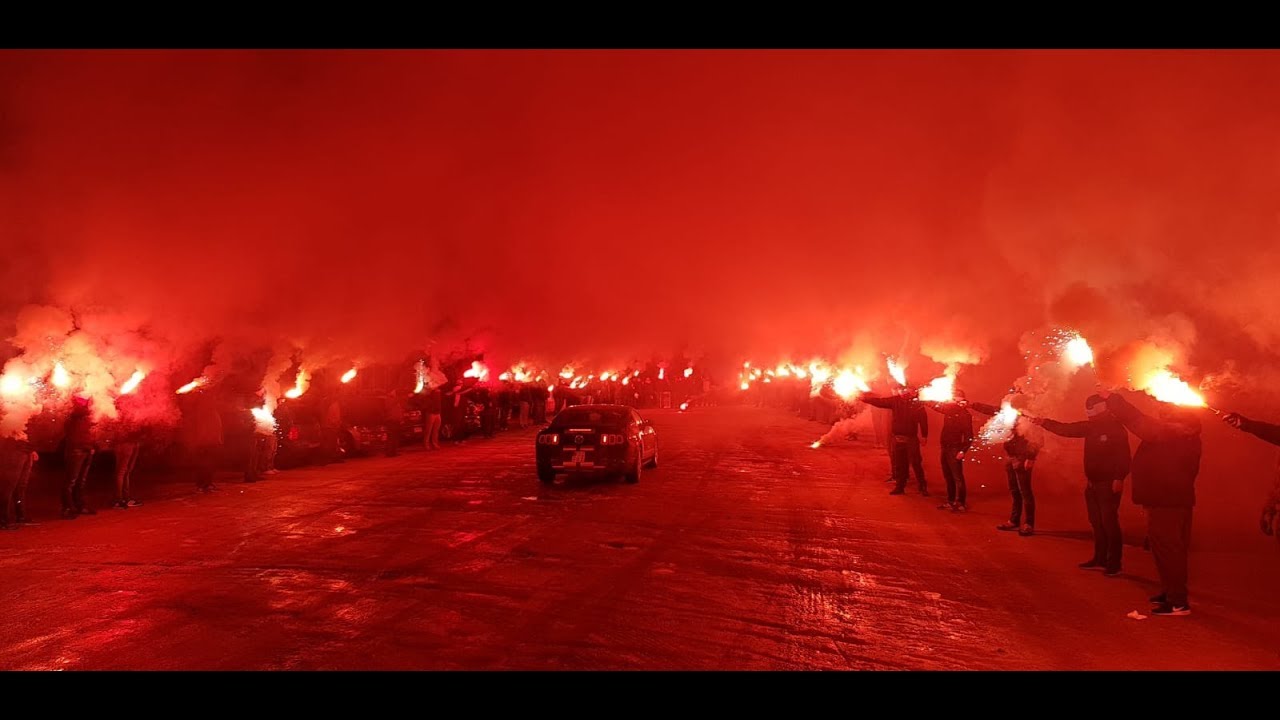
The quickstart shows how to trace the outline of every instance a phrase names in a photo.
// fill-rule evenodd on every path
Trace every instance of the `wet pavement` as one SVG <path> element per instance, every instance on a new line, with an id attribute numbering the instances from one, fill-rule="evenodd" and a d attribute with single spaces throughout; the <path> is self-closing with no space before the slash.
<path id="1" fill-rule="evenodd" d="M 1259 574 L 1255 558 L 1222 553 L 1193 555 L 1191 617 L 1130 619 L 1132 609 L 1146 615 L 1156 576 L 1149 555 L 1129 546 L 1125 576 L 1110 579 L 1075 568 L 1092 550 L 1077 496 L 1041 496 L 1041 535 L 1026 539 L 992 529 L 1008 506 L 1002 486 L 974 481 L 971 514 L 937 511 L 937 498 L 887 496 L 885 453 L 865 441 L 809 450 L 821 427 L 778 412 L 744 407 L 649 413 L 660 433 L 660 468 L 645 472 L 640 484 L 581 482 L 545 489 L 534 478 L 532 429 L 443 449 L 286 472 L 254 485 L 228 483 L 218 493 L 181 495 L 70 522 L 51 520 L 0 535 L 0 669 L 907 669 L 1280 668 L 1280 588 L 1274 566 Z"/>

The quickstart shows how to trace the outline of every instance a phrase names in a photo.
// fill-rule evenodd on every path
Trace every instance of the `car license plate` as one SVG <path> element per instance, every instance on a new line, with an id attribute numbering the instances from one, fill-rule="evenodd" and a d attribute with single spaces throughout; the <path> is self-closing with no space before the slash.
<path id="1" fill-rule="evenodd" d="M 572 456 L 571 463 L 576 464 L 582 464 L 585 460 L 585 451 L 575 451 Z"/>

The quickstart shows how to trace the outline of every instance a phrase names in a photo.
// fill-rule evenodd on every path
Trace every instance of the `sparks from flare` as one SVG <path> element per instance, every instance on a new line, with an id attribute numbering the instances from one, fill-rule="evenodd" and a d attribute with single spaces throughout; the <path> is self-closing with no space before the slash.
<path id="1" fill-rule="evenodd" d="M 295 386 L 287 391 L 284 396 L 290 399 L 296 399 L 306 392 L 309 386 L 310 374 L 307 370 L 300 369 L 295 379 Z"/>
<path id="2" fill-rule="evenodd" d="M 138 386 L 146 375 L 141 370 L 137 370 L 132 375 L 122 386 L 120 390 L 120 395 L 126 395 L 132 393 Z"/>
<path id="3" fill-rule="evenodd" d="M 979 433 L 980 438 L 986 443 L 1005 442 L 1013 431 L 1020 414 L 1018 410 L 1012 407 L 1008 400 L 1003 400 L 1000 411 L 987 422 Z"/>
<path id="4" fill-rule="evenodd" d="M 906 387 L 905 366 L 899 365 L 893 357 L 888 357 L 886 362 L 889 373 L 898 384 Z"/>

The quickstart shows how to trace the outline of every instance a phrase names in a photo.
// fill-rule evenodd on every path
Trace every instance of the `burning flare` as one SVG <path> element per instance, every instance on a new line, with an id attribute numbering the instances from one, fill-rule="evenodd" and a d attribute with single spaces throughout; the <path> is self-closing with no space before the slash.
<path id="1" fill-rule="evenodd" d="M 1092 350 L 1087 341 L 1081 336 L 1077 334 L 1068 341 L 1064 346 L 1063 355 L 1067 362 L 1075 367 L 1080 367 L 1088 364 L 1092 364 L 1094 360 L 1094 355 Z"/>
<path id="2" fill-rule="evenodd" d="M 664 380 L 665 378 L 665 368 L 660 368 L 659 370 L 658 379 L 660 380 Z"/>
<path id="3" fill-rule="evenodd" d="M 122 386 L 120 390 L 120 395 L 126 395 L 132 393 L 138 386 L 145 377 L 145 373 L 140 370 L 136 370 L 132 375 Z"/>
<path id="4" fill-rule="evenodd" d="M 471 363 L 471 368 L 463 373 L 463 378 L 474 378 L 483 383 L 488 381 L 490 373 L 488 368 L 483 362 L 476 360 Z"/>
<path id="5" fill-rule="evenodd" d="M 184 385 L 176 390 L 176 394 L 185 394 L 190 392 L 195 389 L 204 385 L 209 381 L 205 376 L 201 376 Z"/>
<path id="6" fill-rule="evenodd" d="M 679 409 L 682 412 L 687 410 L 689 406 L 689 402 L 685 401 L 680 404 Z"/>
<path id="7" fill-rule="evenodd" d="M 7 396 L 15 396 L 20 394 L 24 391 L 26 384 L 21 376 L 16 373 L 9 372 L 3 375 L 0 379 L 0 394 Z"/>
<path id="8" fill-rule="evenodd" d="M 1152 371 L 1138 382 L 1136 389 L 1144 391 L 1159 401 L 1182 406 L 1197 407 L 1207 407 L 1207 403 L 1201 395 L 1192 389 L 1189 385 L 1167 369 L 1161 368 Z"/>
<path id="9" fill-rule="evenodd" d="M 889 373 L 898 384 L 902 386 L 906 386 L 905 370 L 905 366 L 900 366 L 893 357 L 888 357 L 886 362 Z"/>
<path id="10" fill-rule="evenodd" d="M 934 379 L 926 386 L 920 389 L 918 397 L 921 401 L 932 402 L 950 402 L 954 397 L 954 376 L 950 374 L 944 374 L 944 375 Z"/>
<path id="11" fill-rule="evenodd" d="M 420 360 L 415 364 L 416 382 L 414 393 L 417 394 L 421 394 L 425 388 L 426 380 L 426 375 L 425 362 Z"/>
<path id="12" fill-rule="evenodd" d="M 1007 441 L 1020 415 L 1019 411 L 1011 406 L 1007 399 L 1002 402 L 1001 410 L 987 422 L 979 433 L 982 440 L 988 443 Z"/>
<path id="13" fill-rule="evenodd" d="M 341 376 L 340 381 L 345 384 L 348 383 L 352 380 L 357 376 L 357 368 L 353 367 Z"/>
<path id="14" fill-rule="evenodd" d="M 683 372 L 683 377 L 687 378 L 691 377 L 693 373 L 693 367 L 687 367 Z"/>
<path id="15" fill-rule="evenodd" d="M 290 399 L 296 399 L 306 392 L 309 386 L 310 374 L 308 371 L 300 369 L 295 379 L 295 386 L 287 391 L 284 396 Z"/>
<path id="16" fill-rule="evenodd" d="M 60 388 L 67 388 L 71 383 L 70 375 L 60 361 L 55 364 L 52 372 L 51 381 L 54 386 Z"/>

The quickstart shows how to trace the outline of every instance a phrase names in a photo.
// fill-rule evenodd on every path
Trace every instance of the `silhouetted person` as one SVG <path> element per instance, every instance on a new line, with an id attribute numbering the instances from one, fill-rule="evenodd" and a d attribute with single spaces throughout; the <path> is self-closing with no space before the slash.
<path id="1" fill-rule="evenodd" d="M 95 451 L 94 425 L 92 420 L 88 400 L 77 397 L 73 401 L 73 408 L 66 422 L 65 445 L 66 479 L 62 500 L 64 518 L 71 519 L 81 514 L 96 514 L 95 510 L 88 506 L 84 496 L 85 486 Z"/>
<path id="2" fill-rule="evenodd" d="M 183 438 L 189 466 L 197 490 L 207 493 L 216 489 L 213 482 L 215 468 L 224 442 L 222 420 L 214 400 L 202 394 L 194 399 L 187 412 L 183 413 Z"/>
<path id="3" fill-rule="evenodd" d="M 442 391 L 438 387 L 425 389 L 424 411 L 426 426 L 424 432 L 424 445 L 426 449 L 431 450 L 438 449 L 442 422 Z"/>
<path id="4" fill-rule="evenodd" d="M 1194 484 L 1199 470 L 1201 455 L 1201 423 L 1191 409 L 1161 402 L 1157 417 L 1152 417 L 1136 409 L 1120 395 L 1103 389 L 1098 392 L 1110 409 L 1129 431 L 1142 439 L 1132 459 L 1133 501 L 1145 508 L 1148 522 L 1148 535 L 1154 560 L 1164 591 L 1153 597 L 1153 615 L 1190 615 L 1188 595 L 1188 559 L 1195 494 Z"/>
<path id="5" fill-rule="evenodd" d="M 14 511 L 14 522 L 20 524 L 28 522 L 25 505 L 25 494 L 29 479 L 38 456 L 32 444 L 26 438 L 2 438 L 0 442 L 0 490 L 3 506 L 0 510 L 0 528 L 8 527 L 9 523 L 11 504 Z"/>
<path id="6" fill-rule="evenodd" d="M 1035 517 L 1035 501 L 1032 485 L 1032 475 L 1038 449 L 1024 434 L 1016 417 L 1008 437 L 1003 444 L 1006 461 L 1006 471 L 1012 504 L 1009 521 L 997 525 L 997 530 L 1008 531 L 1017 531 L 1022 537 L 1034 535 Z M 994 416 L 999 413 L 1000 408 L 987 404 L 974 402 L 969 404 L 972 409 L 985 414 Z"/>
<path id="7" fill-rule="evenodd" d="M 114 446 L 115 464 L 115 500 L 112 506 L 119 509 L 140 506 L 140 502 L 133 498 L 131 481 L 140 454 L 145 433 L 143 429 L 136 425 L 122 427 Z"/>
<path id="8" fill-rule="evenodd" d="M 929 496 L 922 466 L 921 444 L 927 442 L 928 432 L 927 415 L 916 400 L 917 390 L 905 387 L 901 392 L 889 397 L 862 395 L 862 401 L 874 407 L 891 409 L 891 467 L 895 486 L 890 495 L 904 495 L 908 478 L 909 466 L 915 469 L 921 496 Z"/>
<path id="9" fill-rule="evenodd" d="M 974 439 L 973 421 L 963 392 L 956 390 L 952 402 L 936 403 L 930 407 L 943 415 L 943 425 L 939 435 L 940 449 L 940 461 L 947 490 L 947 502 L 938 506 L 939 509 L 949 509 L 959 512 L 967 512 L 967 489 L 964 473 L 964 459 Z"/>
<path id="10" fill-rule="evenodd" d="M 1119 510 L 1124 488 L 1124 480 L 1130 471 L 1131 457 L 1127 431 L 1123 423 L 1108 408 L 1107 402 L 1099 395 L 1091 395 L 1085 402 L 1087 421 L 1064 423 L 1045 418 L 1036 418 L 1031 421 L 1056 435 L 1071 438 L 1084 438 L 1084 470 L 1087 482 L 1084 493 L 1087 511 L 1094 538 L 1094 550 L 1092 558 L 1078 566 L 1084 569 L 1102 569 L 1107 576 L 1119 575 L 1122 564 L 1123 537 L 1119 521 Z"/>
<path id="11" fill-rule="evenodd" d="M 325 462 L 336 462 L 341 460 L 343 456 L 340 440 L 340 435 L 342 424 L 342 415 L 340 397 L 335 393 L 327 398 L 322 406 L 321 422 L 322 454 Z"/>
<path id="12" fill-rule="evenodd" d="M 1259 523 L 1263 533 L 1280 539 L 1280 462 L 1278 462 L 1275 482 L 1264 502 Z M 1227 424 L 1250 433 L 1271 444 L 1280 446 L 1280 426 L 1250 419 L 1236 413 L 1228 413 L 1222 418 Z"/>

